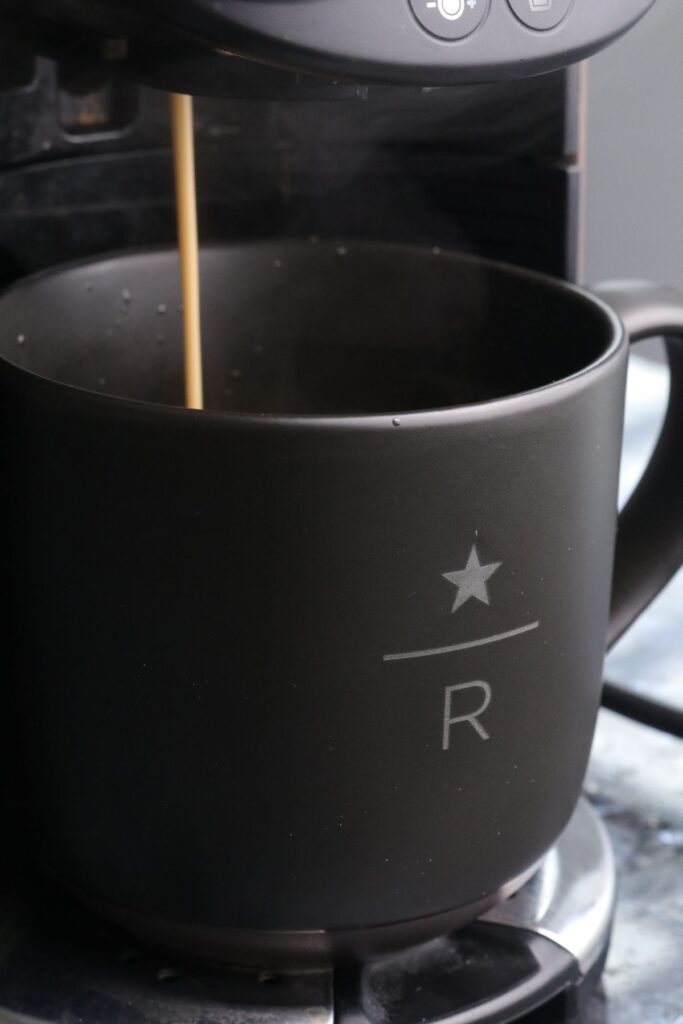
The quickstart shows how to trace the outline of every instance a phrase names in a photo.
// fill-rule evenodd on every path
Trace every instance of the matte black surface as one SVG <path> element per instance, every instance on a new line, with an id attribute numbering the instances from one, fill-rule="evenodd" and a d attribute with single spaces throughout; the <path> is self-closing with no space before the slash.
<path id="1" fill-rule="evenodd" d="M 602 305 L 560 284 L 444 254 L 393 247 L 294 245 L 217 250 L 203 254 L 208 405 L 250 414 L 201 413 L 144 404 L 179 400 L 180 372 L 175 256 L 147 254 L 64 271 L 20 286 L 2 298 L 2 411 L 9 437 L 6 472 L 14 586 L 14 688 L 20 703 L 17 734 L 37 830 L 36 851 L 61 877 L 95 898 L 175 924 L 258 929 L 349 929 L 421 918 L 483 899 L 533 864 L 560 834 L 578 799 L 598 705 L 609 599 L 626 352 L 617 324 Z M 21 371 L 21 366 L 64 382 L 60 385 Z M 477 575 L 477 563 L 489 568 L 487 586 Z"/>
<path id="2" fill-rule="evenodd" d="M 281 67 L 362 81 L 404 82 L 421 85 L 454 84 L 516 78 L 552 71 L 587 57 L 627 30 L 652 6 L 654 0 L 574 0 L 573 13 L 551 32 L 535 32 L 519 21 L 505 0 L 494 0 L 482 26 L 466 38 L 451 43 L 426 32 L 406 0 L 257 0 L 150 0 L 145 4 L 129 0 L 4 0 L 3 12 L 51 51 L 61 49 L 95 61 L 105 61 L 170 86 L 174 78 L 187 83 L 192 54 L 233 54 Z M 196 78 L 199 89 L 205 76 L 199 68 Z M 113 47 L 106 41 L 113 37 L 124 42 Z M 475 17 L 468 11 L 462 18 Z"/>

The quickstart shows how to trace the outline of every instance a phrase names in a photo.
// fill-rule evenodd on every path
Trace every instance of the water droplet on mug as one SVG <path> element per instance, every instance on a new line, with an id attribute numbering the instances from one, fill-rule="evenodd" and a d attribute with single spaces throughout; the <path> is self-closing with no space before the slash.
<path id="1" fill-rule="evenodd" d="M 339 246 L 337 249 L 337 254 L 340 256 L 346 256 L 348 253 L 348 248 L 345 246 Z"/>
<path id="2" fill-rule="evenodd" d="M 171 967 L 163 967 L 157 973 L 158 980 L 164 982 L 177 981 L 183 979 L 183 974 L 179 969 Z"/>
<path id="3" fill-rule="evenodd" d="M 396 417 L 392 420 L 393 426 L 397 427 L 401 427 L 401 422 L 400 418 Z"/>
<path id="4" fill-rule="evenodd" d="M 24 334 L 19 334 L 17 337 L 17 344 L 22 345 L 23 345 L 26 339 Z"/>
<path id="5" fill-rule="evenodd" d="M 121 295 L 123 302 L 127 305 L 131 304 L 132 299 L 132 295 L 129 289 L 125 288 L 122 292 Z"/>
<path id="6" fill-rule="evenodd" d="M 167 307 L 164 303 L 160 303 L 157 307 L 157 313 L 160 315 L 165 315 L 167 311 Z"/>
<path id="7" fill-rule="evenodd" d="M 273 985 L 281 983 L 281 976 L 280 976 L 271 971 L 266 970 L 259 973 L 257 977 L 259 984 L 266 985 Z"/>
<path id="8" fill-rule="evenodd" d="M 432 249 L 432 253 L 435 255 L 439 255 L 443 252 L 440 246 L 434 246 Z"/>

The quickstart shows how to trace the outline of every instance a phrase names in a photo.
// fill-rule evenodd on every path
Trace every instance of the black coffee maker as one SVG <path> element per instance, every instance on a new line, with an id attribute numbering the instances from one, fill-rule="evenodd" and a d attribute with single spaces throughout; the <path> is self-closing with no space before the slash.
<path id="1" fill-rule="evenodd" d="M 163 87 L 198 93 L 199 195 L 202 240 L 309 237 L 398 241 L 465 251 L 530 267 L 571 280 L 580 276 L 581 107 L 584 100 L 581 73 L 574 64 L 624 31 L 651 7 L 651 0 L 623 0 L 618 9 L 586 0 L 411 0 L 398 5 L 331 0 L 200 2 L 178 4 L 3 3 L 5 60 L 0 75 L 0 211 L 1 279 L 6 282 L 62 260 L 174 241 L 174 213 Z M 582 804 L 562 838 L 524 889 L 467 928 L 390 957 L 302 971 L 279 969 L 233 970 L 154 951 L 92 918 L 41 882 L 7 886 L 8 955 L 0 970 L 0 1006 L 46 1022 L 67 1011 L 88 1019 L 220 1019 L 344 1016 L 373 1021 L 511 1021 L 552 1000 L 577 1001 L 600 973 L 606 951 L 614 902 L 614 873 L 608 845 L 593 814 Z"/>
<path id="2" fill-rule="evenodd" d="M 0 279 L 4 282 L 55 262 L 121 248 L 174 241 L 173 192 L 167 150 L 169 144 L 165 98 L 140 83 L 196 94 L 201 240 L 306 237 L 380 239 L 454 248 L 531 267 L 572 280 L 577 279 L 580 253 L 582 75 L 576 62 L 623 32 L 651 7 L 651 0 L 629 0 L 616 10 L 578 0 L 454 3 L 368 4 L 325 0 L 275 4 L 263 2 L 162 4 L 4 2 L 1 7 L 0 126 L 2 264 Z"/>

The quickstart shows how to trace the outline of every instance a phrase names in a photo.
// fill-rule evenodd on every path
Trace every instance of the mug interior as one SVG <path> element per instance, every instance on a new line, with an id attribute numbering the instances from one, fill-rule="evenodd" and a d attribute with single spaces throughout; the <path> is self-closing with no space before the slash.
<path id="1" fill-rule="evenodd" d="M 483 402 L 543 388 L 581 372 L 604 356 L 615 342 L 614 323 L 605 310 L 587 296 L 549 279 L 453 254 L 394 245 L 284 242 L 206 248 L 201 253 L 202 323 L 206 408 L 232 412 L 287 415 L 360 415 L 408 413 Z M 60 383 L 119 397 L 167 405 L 183 405 L 182 330 L 177 252 L 170 250 L 127 254 L 58 269 L 24 281 L 0 296 L 0 354 L 17 366 Z"/>

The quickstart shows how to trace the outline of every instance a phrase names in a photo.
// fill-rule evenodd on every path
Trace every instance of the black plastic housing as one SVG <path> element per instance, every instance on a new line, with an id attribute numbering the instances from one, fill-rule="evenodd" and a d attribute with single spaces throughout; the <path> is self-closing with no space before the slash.
<path id="1" fill-rule="evenodd" d="M 359 81 L 435 85 L 469 83 L 525 77 L 565 67 L 599 50 L 632 26 L 651 7 L 655 0 L 573 0 L 567 15 L 556 28 L 539 32 L 518 19 L 507 0 L 477 0 L 488 8 L 475 31 L 459 41 L 443 40 L 426 31 L 414 12 L 421 0 L 303 0 L 149 0 L 145 3 L 122 0 L 5 0 L 2 9 L 10 21 L 53 51 L 66 50 L 129 69 L 143 79 L 199 91 L 221 91 L 223 68 L 237 56 L 279 67 Z"/>

